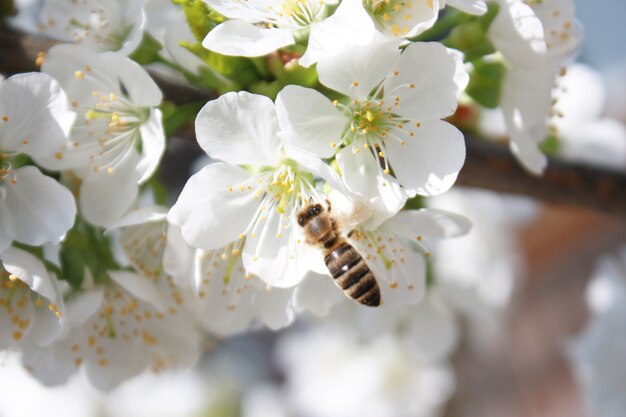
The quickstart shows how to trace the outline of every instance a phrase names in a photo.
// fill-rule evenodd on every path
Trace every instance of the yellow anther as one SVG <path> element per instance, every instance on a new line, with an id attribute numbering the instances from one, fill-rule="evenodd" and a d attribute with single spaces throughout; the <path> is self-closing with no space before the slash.
<path id="1" fill-rule="evenodd" d="M 74 73 L 75 78 L 79 79 L 83 79 L 84 77 L 84 73 L 82 71 L 78 70 Z"/>

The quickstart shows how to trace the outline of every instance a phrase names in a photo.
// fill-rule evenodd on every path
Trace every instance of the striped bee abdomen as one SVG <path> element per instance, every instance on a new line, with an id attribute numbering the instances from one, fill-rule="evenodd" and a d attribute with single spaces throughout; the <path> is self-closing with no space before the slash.
<path id="1" fill-rule="evenodd" d="M 342 241 L 327 253 L 325 257 L 325 262 L 335 282 L 344 292 L 347 296 L 360 303 L 369 306 L 378 306 L 380 303 L 380 290 L 376 280 L 373 274 L 360 254 L 347 241 Z"/>

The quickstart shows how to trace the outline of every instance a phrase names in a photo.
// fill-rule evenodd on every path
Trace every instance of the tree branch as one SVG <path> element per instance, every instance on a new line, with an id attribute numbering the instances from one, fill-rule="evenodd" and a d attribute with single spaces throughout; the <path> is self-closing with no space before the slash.
<path id="1" fill-rule="evenodd" d="M 537 177 L 525 172 L 506 148 L 479 140 L 466 134 L 467 152 L 467 159 L 456 184 L 524 195 L 546 201 L 582 207 L 626 218 L 626 173 L 611 171 L 554 159 L 549 160 L 549 167 L 543 176 Z M 6 75 L 37 70 L 35 63 L 39 53 L 46 51 L 57 42 L 40 36 L 24 34 L 0 25 L 0 71 Z M 149 70 L 163 91 L 167 100 L 180 104 L 213 98 L 210 92 L 199 89 L 166 76 L 161 71 Z"/>

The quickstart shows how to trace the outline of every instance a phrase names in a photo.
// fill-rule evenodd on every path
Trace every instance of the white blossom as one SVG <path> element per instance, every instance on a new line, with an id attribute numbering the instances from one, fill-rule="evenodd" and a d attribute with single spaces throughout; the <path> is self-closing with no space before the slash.
<path id="1" fill-rule="evenodd" d="M 323 84 L 345 95 L 346 99 L 332 102 L 318 91 L 297 86 L 287 86 L 278 95 L 276 105 L 281 129 L 280 134 L 289 146 L 325 158 L 335 155 L 344 180 L 349 191 L 366 199 L 380 210 L 395 213 L 404 203 L 407 196 L 440 194 L 452 186 L 464 161 L 465 151 L 462 132 L 441 119 L 452 114 L 456 110 L 458 92 L 466 86 L 468 77 L 458 56 L 438 43 L 413 43 L 401 53 L 398 41 L 378 37 L 370 46 L 351 48 L 338 57 L 322 61 L 317 66 L 320 80 Z"/>
<path id="2" fill-rule="evenodd" d="M 67 93 L 72 107 L 79 115 L 70 135 L 69 141 L 48 158 L 38 160 L 44 167 L 60 170 L 72 170 L 81 180 L 79 199 L 80 210 L 85 219 L 96 225 L 110 226 L 129 210 L 138 193 L 138 186 L 148 180 L 157 168 L 165 147 L 165 141 L 160 110 L 155 107 L 161 103 L 162 93 L 155 83 L 140 66 L 124 56 L 113 52 L 97 54 L 76 45 L 59 45 L 50 50 L 41 70 L 57 78 Z"/>
<path id="3" fill-rule="evenodd" d="M 46 0 L 43 4 L 40 15 L 39 30 L 52 37 L 68 42 L 75 42 L 94 52 L 116 51 L 128 55 L 136 49 L 142 39 L 145 22 L 145 14 L 143 10 L 144 0 L 110 0 L 106 1 L 90 0 Z"/>
<path id="4" fill-rule="evenodd" d="M 64 322 L 64 305 L 56 278 L 47 271 L 43 263 L 30 253 L 14 248 L 8 248 L 0 253 L 0 348 L 15 347 L 42 346 L 49 345 L 59 336 Z"/>
<path id="5" fill-rule="evenodd" d="M 600 73 L 583 64 L 575 64 L 567 68 L 566 74 L 559 78 L 557 87 L 554 94 L 555 100 L 558 100 L 554 106 L 556 115 L 551 119 L 551 124 L 556 129 L 555 134 L 559 139 L 558 155 L 566 159 L 585 162 L 601 166 L 624 170 L 626 169 L 626 126 L 618 120 L 604 116 L 606 104 L 606 88 Z"/>
<path id="6" fill-rule="evenodd" d="M 254 2 L 242 2 L 234 0 L 204 0 L 209 6 L 230 19 L 211 30 L 203 42 L 205 48 L 226 55 L 261 56 L 308 38 L 308 49 L 300 62 L 306 66 L 313 64 L 322 56 L 331 55 L 349 44 L 362 45 L 370 40 L 374 32 L 374 26 L 363 8 L 360 0 L 344 0 L 329 18 L 336 0 L 265 0 Z"/>
<path id="7" fill-rule="evenodd" d="M 208 103 L 200 112 L 196 120 L 196 128 L 199 144 L 210 157 L 224 161 L 208 165 L 190 178 L 168 216 L 169 221 L 181 227 L 183 237 L 192 247 L 212 251 L 232 245 L 232 249 L 241 254 L 244 269 L 272 286 L 289 287 L 297 284 L 310 269 L 325 270 L 320 256 L 309 256 L 305 253 L 312 250 L 305 244 L 302 228 L 297 225 L 296 213 L 311 201 L 324 200 L 316 189 L 313 176 L 295 160 L 285 156 L 282 141 L 278 135 L 278 122 L 273 103 L 266 97 L 241 92 L 226 94 Z M 240 165 L 250 166 L 251 171 L 244 170 Z"/>
<path id="8" fill-rule="evenodd" d="M 454 386 L 454 376 L 447 361 L 432 361 L 423 356 L 404 340 L 386 334 L 367 342 L 360 340 L 352 327 L 353 322 L 340 327 L 326 326 L 313 330 L 292 334 L 280 341 L 277 356 L 286 373 L 287 381 L 286 394 L 288 403 L 295 414 L 311 417 L 347 417 L 436 416 L 441 408 L 452 393 Z M 421 338 L 433 338 L 434 334 L 422 333 Z"/>
<path id="9" fill-rule="evenodd" d="M 487 10 L 487 3 L 483 0 L 440 0 L 440 7 L 449 6 L 456 8 L 466 13 L 474 15 L 480 15 L 484 14 Z"/>
<path id="10" fill-rule="evenodd" d="M 15 167 L 15 163 L 20 154 L 25 154 L 37 160 L 52 154 L 55 148 L 63 144 L 74 119 L 73 113 L 68 110 L 65 95 L 56 81 L 47 75 L 31 73 L 13 76 L 0 82 L 0 251 L 8 247 L 13 240 L 31 245 L 40 245 L 46 242 L 58 242 L 73 224 L 76 211 L 74 199 L 69 191 L 52 178 L 44 175 L 34 166 Z"/>
<path id="11" fill-rule="evenodd" d="M 513 153 L 530 172 L 540 174 L 546 166 L 547 159 L 539 149 L 539 144 L 546 138 L 548 121 L 552 105 L 552 92 L 559 69 L 574 52 L 581 42 L 582 34 L 581 28 L 575 19 L 573 0 L 556 0 L 546 1 L 498 0 L 500 10 L 489 29 L 489 37 L 506 60 L 508 69 L 502 86 L 501 105 L 510 139 L 510 146 Z"/>
<path id="12" fill-rule="evenodd" d="M 257 277 L 245 271 L 242 260 L 242 254 L 237 248 L 237 242 L 233 242 L 224 247 L 209 251 L 190 247 L 181 236 L 179 228 L 170 224 L 168 234 L 165 266 L 178 283 L 191 289 L 196 299 L 191 309 L 195 317 L 202 326 L 213 334 L 222 337 L 230 336 L 248 330 L 259 323 L 273 330 L 281 328 L 291 323 L 295 316 L 292 304 L 293 288 L 272 288 Z"/>

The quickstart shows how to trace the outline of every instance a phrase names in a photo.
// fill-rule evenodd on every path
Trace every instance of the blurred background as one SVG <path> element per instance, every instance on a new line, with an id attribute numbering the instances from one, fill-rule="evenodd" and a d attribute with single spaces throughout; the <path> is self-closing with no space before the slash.
<path id="1" fill-rule="evenodd" d="M 304 316 L 289 328 L 278 332 L 258 331 L 224 340 L 206 339 L 205 354 L 196 369 L 137 377 L 107 395 L 91 389 L 79 374 L 63 387 L 45 388 L 20 367 L 17 354 L 0 353 L 0 417 L 40 416 L 163 417 L 187 416 L 206 417 L 349 417 L 354 416 L 449 417 L 626 417 L 626 408 L 604 411 L 590 410 L 591 394 L 581 384 L 587 376 L 572 366 L 572 344 L 593 315 L 588 300 L 588 284 L 598 273 L 599 260 L 616 255 L 626 244 L 625 219 L 574 207 L 546 204 L 521 197 L 460 188 L 430 204 L 456 211 L 473 219 L 476 226 L 470 235 L 435 249 L 435 269 L 444 281 L 440 296 L 447 301 L 460 329 L 448 334 L 445 320 L 415 331 L 428 341 L 450 345 L 451 361 L 430 357 L 422 342 L 416 352 L 409 344 L 387 337 L 371 338 L 358 326 L 349 306 L 340 305 L 324 320 Z M 605 107 L 601 115 L 626 123 L 626 4 L 623 0 L 577 1 L 577 14 L 587 35 L 578 60 L 598 70 L 605 89 L 600 95 Z M 612 381 L 617 384 L 607 402 L 626 396 L 626 377 Z M 590 99 L 585 96 L 588 78 L 580 78 L 582 103 Z M 621 346 L 621 362 L 613 365 L 626 368 L 626 346 Z M 439 265 L 440 258 L 450 264 Z"/>

